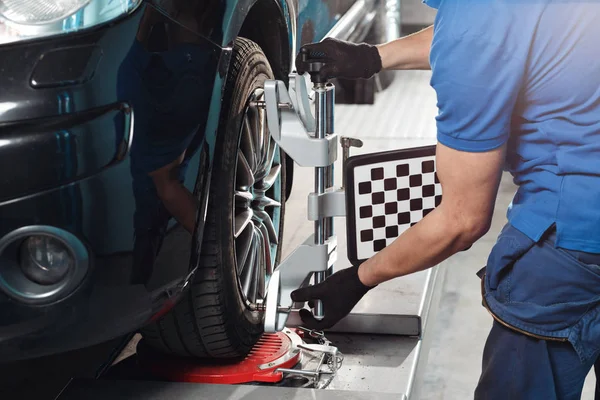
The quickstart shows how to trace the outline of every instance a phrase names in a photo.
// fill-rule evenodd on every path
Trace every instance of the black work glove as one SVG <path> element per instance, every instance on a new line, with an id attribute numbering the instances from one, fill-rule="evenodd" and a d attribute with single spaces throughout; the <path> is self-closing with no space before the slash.
<path id="1" fill-rule="evenodd" d="M 306 49 L 310 54 L 310 58 L 321 61 L 325 64 L 320 71 L 321 78 L 327 80 L 332 78 L 367 79 L 382 70 L 382 61 L 377 47 L 366 43 L 357 44 L 336 39 L 330 38 L 326 38 L 322 42 L 309 44 L 302 46 L 302 49 Z M 303 62 L 301 54 L 296 59 L 296 69 L 299 74 L 304 74 L 308 69 L 307 63 Z"/>
<path id="2" fill-rule="evenodd" d="M 350 313 L 355 306 L 367 292 L 373 288 L 366 286 L 359 280 L 358 273 L 358 267 L 352 267 L 338 271 L 333 274 L 323 282 L 318 284 L 298 289 L 291 293 L 291 297 L 294 302 L 308 302 L 312 306 L 316 300 L 321 300 L 323 305 L 324 313 L 323 319 L 317 320 L 309 310 L 305 309 L 300 310 L 300 315 L 305 327 L 309 329 L 322 330 L 330 328 Z"/>

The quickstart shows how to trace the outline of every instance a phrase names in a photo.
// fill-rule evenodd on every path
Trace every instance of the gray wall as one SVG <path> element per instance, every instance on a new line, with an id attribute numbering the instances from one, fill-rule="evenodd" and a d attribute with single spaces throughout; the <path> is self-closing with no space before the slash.
<path id="1" fill-rule="evenodd" d="M 433 23 L 436 14 L 436 10 L 423 4 L 421 0 L 401 0 L 401 19 L 403 24 L 416 25 L 429 25 Z"/>

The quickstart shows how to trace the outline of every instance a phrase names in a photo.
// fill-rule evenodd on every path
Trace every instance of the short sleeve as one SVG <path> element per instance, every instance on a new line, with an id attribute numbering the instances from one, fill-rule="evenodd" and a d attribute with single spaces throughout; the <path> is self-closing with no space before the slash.
<path id="1" fill-rule="evenodd" d="M 490 151 L 503 145 L 509 139 L 511 122 L 516 103 L 522 86 L 524 66 L 521 55 L 515 48 L 514 38 L 509 37 L 510 28 L 503 31 L 501 20 L 496 19 L 493 26 L 488 26 L 488 31 L 476 32 L 476 25 L 465 28 L 464 24 L 454 29 L 456 22 L 447 20 L 435 29 L 430 56 L 432 72 L 431 84 L 437 95 L 438 115 L 436 119 L 438 142 L 456 150 L 472 152 Z"/>

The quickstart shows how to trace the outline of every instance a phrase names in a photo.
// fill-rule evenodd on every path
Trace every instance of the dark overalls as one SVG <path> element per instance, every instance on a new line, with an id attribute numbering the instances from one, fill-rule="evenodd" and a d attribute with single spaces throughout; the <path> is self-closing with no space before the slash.
<path id="1" fill-rule="evenodd" d="M 437 138 L 440 144 L 462 152 L 485 152 L 505 147 L 506 167 L 518 188 L 507 214 L 508 222 L 491 253 L 485 269 L 481 271 L 483 302 L 495 319 L 483 356 L 483 371 L 476 392 L 476 399 L 528 400 L 579 399 L 585 378 L 598 359 L 600 344 L 600 157 L 600 1 L 562 0 L 511 1 L 507 0 L 424 0 L 427 4 L 437 9 L 430 55 L 432 74 L 431 83 L 438 99 Z"/>
<path id="2" fill-rule="evenodd" d="M 542 400 L 579 399 L 585 379 L 592 366 L 599 368 L 600 338 L 600 255 L 557 248 L 555 244 L 556 235 L 554 229 L 535 242 L 508 224 L 503 230 L 489 258 L 486 268 L 481 271 L 482 281 L 483 303 L 491 312 L 495 320 L 483 353 L 483 371 L 476 392 L 476 399 L 538 399 Z M 596 399 L 600 399 L 600 390 L 596 386 Z"/>

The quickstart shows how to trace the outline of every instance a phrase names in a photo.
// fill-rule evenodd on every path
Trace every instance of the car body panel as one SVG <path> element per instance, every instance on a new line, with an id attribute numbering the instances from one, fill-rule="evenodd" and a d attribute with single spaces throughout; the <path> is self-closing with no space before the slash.
<path id="1" fill-rule="evenodd" d="M 131 14 L 112 22 L 80 32 L 0 46 L 0 239 L 21 226 L 39 225 L 58 227 L 77 236 L 89 252 L 91 267 L 82 285 L 67 297 L 51 304 L 29 306 L 0 291 L 0 361 L 28 358 L 81 347 L 131 332 L 168 311 L 179 299 L 198 262 L 211 169 L 232 42 L 239 33 L 248 31 L 248 15 L 256 4 L 279 12 L 278 20 L 286 22 L 278 27 L 286 36 L 287 59 L 273 66 L 279 78 L 290 72 L 297 49 L 303 43 L 322 39 L 352 4 L 352 0 L 258 0 L 221 1 L 149 0 Z M 200 209 L 195 232 L 191 235 L 170 216 L 148 174 L 184 154 L 184 160 L 177 172 L 182 183 L 197 199 Z M 1 267 L 13 254 L 0 254 Z M 279 50 L 264 51 L 276 58 Z"/>

